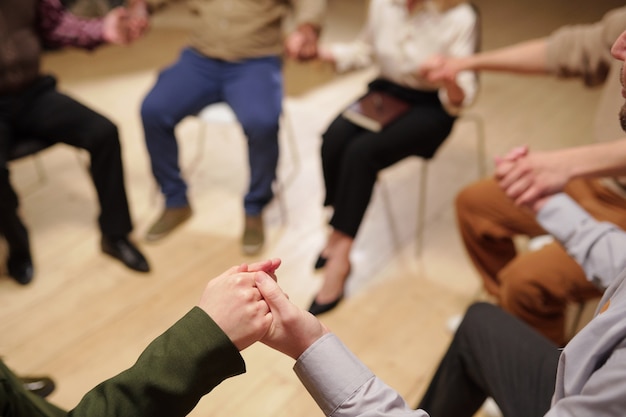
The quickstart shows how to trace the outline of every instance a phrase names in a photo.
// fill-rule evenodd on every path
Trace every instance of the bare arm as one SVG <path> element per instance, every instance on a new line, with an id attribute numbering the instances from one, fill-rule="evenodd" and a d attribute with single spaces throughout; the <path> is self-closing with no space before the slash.
<path id="1" fill-rule="evenodd" d="M 437 82 L 452 79 L 462 70 L 509 72 L 523 74 L 548 74 L 547 59 L 547 38 L 542 38 L 523 42 L 510 46 L 465 57 L 453 57 L 437 56 L 433 57 L 420 68 L 422 74 L 432 82 Z"/>
<path id="2" fill-rule="evenodd" d="M 566 183 L 575 178 L 626 175 L 626 137 L 624 139 L 550 151 L 529 152 L 526 147 L 516 148 L 504 157 L 497 160 L 495 176 L 501 186 L 507 195 L 515 200 L 516 204 L 534 206 L 543 197 L 562 191 Z"/>

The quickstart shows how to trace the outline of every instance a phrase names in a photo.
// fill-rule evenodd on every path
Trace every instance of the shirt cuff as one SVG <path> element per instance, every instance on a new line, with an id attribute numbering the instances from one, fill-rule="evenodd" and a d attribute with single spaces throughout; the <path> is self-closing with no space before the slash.
<path id="1" fill-rule="evenodd" d="M 375 375 L 333 334 L 326 334 L 309 347 L 298 359 L 293 370 L 326 416 L 330 415 L 359 389 L 365 383 Z"/>
<path id="2" fill-rule="evenodd" d="M 570 197 L 566 194 L 562 193 L 558 193 L 551 197 L 539 211 L 536 217 L 541 226 L 559 241 L 563 243 L 567 242 L 576 233 L 577 227 L 584 221 L 592 217 L 583 209 Z"/>

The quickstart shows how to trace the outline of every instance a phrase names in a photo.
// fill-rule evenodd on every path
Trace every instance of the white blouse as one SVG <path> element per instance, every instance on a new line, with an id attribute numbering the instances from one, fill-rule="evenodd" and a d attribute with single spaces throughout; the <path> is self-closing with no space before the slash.
<path id="1" fill-rule="evenodd" d="M 472 103 L 477 93 L 477 79 L 472 71 L 464 71 L 458 74 L 457 83 L 465 92 L 465 98 L 460 108 L 449 103 L 445 89 L 431 83 L 418 75 L 419 67 L 425 60 L 435 54 L 441 54 L 451 56 L 468 56 L 476 51 L 477 39 L 479 30 L 475 12 L 469 4 L 465 3 L 456 6 L 444 12 L 439 11 L 433 2 L 426 0 L 423 6 L 411 13 L 406 9 L 406 0 L 371 0 L 366 24 L 356 41 L 349 43 L 338 43 L 330 46 L 330 50 L 335 59 L 337 71 L 343 72 L 376 64 L 379 68 L 380 76 L 403 86 L 421 90 L 432 91 L 439 90 L 439 97 L 447 111 L 452 114 L 457 114 L 461 108 Z"/>

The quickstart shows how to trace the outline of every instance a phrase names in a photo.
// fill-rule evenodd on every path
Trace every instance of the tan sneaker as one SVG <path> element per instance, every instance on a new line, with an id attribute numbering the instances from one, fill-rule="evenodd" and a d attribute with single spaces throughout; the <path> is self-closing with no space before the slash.
<path id="1" fill-rule="evenodd" d="M 163 238 L 191 217 L 192 211 L 188 205 L 184 207 L 176 208 L 165 208 L 158 220 L 152 225 L 146 234 L 145 239 L 148 241 L 153 242 Z"/>
<path id="2" fill-rule="evenodd" d="M 242 239 L 242 247 L 244 255 L 257 255 L 261 250 L 264 243 L 264 225 L 262 215 L 255 216 L 245 215 L 245 224 L 244 233 Z"/>

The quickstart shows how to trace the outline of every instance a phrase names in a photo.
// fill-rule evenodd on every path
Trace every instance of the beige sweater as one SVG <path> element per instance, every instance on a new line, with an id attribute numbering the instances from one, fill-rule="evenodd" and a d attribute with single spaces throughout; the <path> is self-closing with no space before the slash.
<path id="1" fill-rule="evenodd" d="M 236 61 L 242 59 L 282 54 L 283 49 L 283 35 L 284 19 L 291 15 L 296 26 L 306 23 L 319 27 L 322 23 L 327 0 L 189 0 L 186 2 L 197 17 L 191 31 L 190 46 L 208 57 L 230 61 Z M 150 5 L 160 6 L 172 0 L 148 0 Z"/>
<path id="2" fill-rule="evenodd" d="M 552 72 L 561 77 L 577 76 L 582 77 L 587 85 L 592 86 L 603 84 L 603 90 L 601 99 L 597 109 L 594 130 L 594 139 L 600 141 L 612 140 L 624 137 L 618 119 L 617 114 L 623 103 L 619 82 L 622 63 L 612 57 L 610 51 L 614 42 L 626 28 L 626 6 L 608 12 L 601 21 L 590 25 L 573 25 L 563 27 L 553 33 L 549 39 L 548 46 L 548 65 Z"/>

